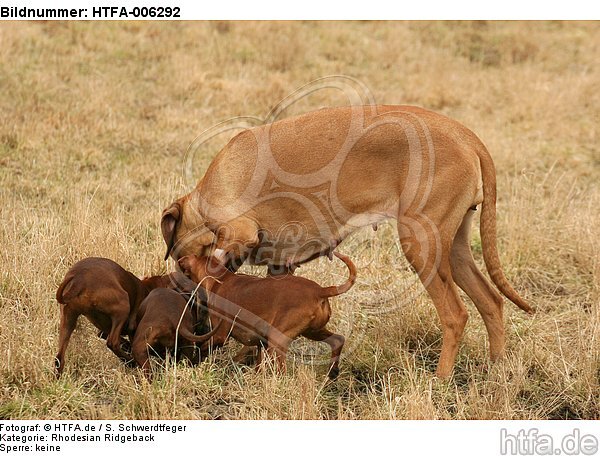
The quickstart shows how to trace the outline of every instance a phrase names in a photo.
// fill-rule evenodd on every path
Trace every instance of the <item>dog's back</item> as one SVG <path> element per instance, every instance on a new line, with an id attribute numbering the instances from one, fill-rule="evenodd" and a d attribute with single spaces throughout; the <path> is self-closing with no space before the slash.
<path id="1" fill-rule="evenodd" d="M 126 326 L 130 313 L 136 310 L 136 304 L 142 298 L 143 290 L 139 279 L 113 261 L 105 258 L 89 257 L 76 263 L 66 274 L 56 293 L 56 298 L 60 305 L 61 317 L 59 335 L 59 349 L 55 361 L 56 375 L 60 376 L 64 367 L 64 359 L 67 346 L 79 316 L 83 315 L 100 331 L 99 335 L 106 339 L 108 348 L 124 361 L 129 361 L 130 355 L 120 347 L 123 343 L 122 333 L 128 332 Z"/>
<path id="2" fill-rule="evenodd" d="M 187 301 L 181 294 L 174 290 L 169 288 L 154 288 L 142 302 L 137 317 L 138 325 L 143 323 L 146 326 L 158 326 L 171 327 L 175 330 L 179 323 L 181 317 L 185 312 L 183 323 L 193 325 L 192 316 L 190 310 L 186 309 Z"/>
<path id="3" fill-rule="evenodd" d="M 289 274 L 282 276 L 268 276 L 263 278 L 241 274 L 227 274 L 221 283 L 214 288 L 217 294 L 249 310 L 254 311 L 257 316 L 267 312 L 273 308 L 281 307 L 290 312 L 295 307 L 302 308 L 312 304 L 314 306 L 325 305 L 329 297 L 333 297 L 346 292 L 352 287 L 356 279 L 356 268 L 348 256 L 335 252 L 334 254 L 344 262 L 349 271 L 349 277 L 346 282 L 338 286 L 324 287 L 309 279 Z"/>
<path id="4" fill-rule="evenodd" d="M 220 315 L 231 322 L 221 333 L 230 332 L 239 341 L 246 344 L 253 344 L 260 338 L 267 338 L 269 332 L 275 329 L 293 339 L 307 329 L 317 330 L 325 327 L 331 316 L 329 298 L 345 292 L 354 284 L 356 277 L 356 269 L 348 257 L 336 252 L 337 256 L 344 261 L 350 272 L 348 280 L 343 285 L 324 288 L 312 280 L 294 275 L 258 277 L 241 274 L 226 274 L 221 283 L 214 286 L 215 295 L 211 300 L 211 308 L 214 314 Z"/>
<path id="5" fill-rule="evenodd" d="M 72 302 L 77 298 L 83 298 L 87 299 L 96 298 L 99 293 L 104 293 L 110 290 L 123 290 L 131 295 L 135 295 L 140 282 L 138 278 L 115 262 L 109 259 L 96 257 L 90 257 L 79 261 L 68 271 L 58 289 L 56 294 L 56 298 L 59 303 L 65 305 Z"/>

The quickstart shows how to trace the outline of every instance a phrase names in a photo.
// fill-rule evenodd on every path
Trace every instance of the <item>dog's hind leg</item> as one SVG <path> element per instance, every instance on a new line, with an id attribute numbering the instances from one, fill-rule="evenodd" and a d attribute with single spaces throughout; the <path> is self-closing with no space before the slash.
<path id="1" fill-rule="evenodd" d="M 132 356 L 123 351 L 121 347 L 121 341 L 122 339 L 121 334 L 128 320 L 129 314 L 129 300 L 127 295 L 126 295 L 117 300 L 113 304 L 113 310 L 111 313 L 111 329 L 107 338 L 107 347 L 118 357 L 124 362 L 128 362 L 132 360 Z"/>
<path id="2" fill-rule="evenodd" d="M 257 363 L 258 368 L 263 361 L 265 356 L 274 363 L 274 368 L 279 372 L 286 372 L 286 359 L 287 353 L 291 339 L 284 334 L 277 331 L 271 331 L 268 338 L 266 349 L 261 349 L 261 354 Z"/>
<path id="3" fill-rule="evenodd" d="M 64 368 L 64 363 L 65 353 L 72 333 L 75 328 L 79 314 L 74 312 L 66 305 L 61 305 L 61 316 L 59 338 L 59 349 L 55 359 L 55 374 L 58 379 L 61 375 Z"/>
<path id="4" fill-rule="evenodd" d="M 495 360 L 503 355 L 505 346 L 505 331 L 503 321 L 503 300 L 499 293 L 492 287 L 477 267 L 474 261 L 470 247 L 470 229 L 474 211 L 469 210 L 463 220 L 453 242 L 450 259 L 453 277 L 456 283 L 469 297 L 473 302 L 484 320 L 488 333 L 491 359 Z"/>
<path id="5" fill-rule="evenodd" d="M 314 331 L 308 331 L 302 334 L 305 337 L 311 340 L 318 341 L 324 341 L 330 346 L 332 351 L 330 368 L 329 369 L 328 376 L 332 379 L 336 378 L 339 374 L 339 359 L 346 339 L 341 335 L 333 333 L 324 328 L 323 329 Z"/>
<path id="6" fill-rule="evenodd" d="M 152 377 L 152 371 L 150 365 L 150 361 L 148 353 L 149 348 L 143 334 L 140 334 L 139 338 L 134 338 L 132 346 L 132 352 L 133 358 L 138 365 L 139 365 L 148 381 L 151 381 Z"/>
<path id="7" fill-rule="evenodd" d="M 442 347 L 440 357 L 436 371 L 436 375 L 441 378 L 448 377 L 452 372 L 459 346 L 468 317 L 465 306 L 461 299 L 451 273 L 450 258 L 450 250 L 455 231 L 449 223 L 441 224 L 436 227 L 432 222 L 405 217 L 398 221 L 398 229 L 401 245 L 407 259 L 417 272 L 421 281 L 425 287 L 434 304 L 442 325 Z"/>

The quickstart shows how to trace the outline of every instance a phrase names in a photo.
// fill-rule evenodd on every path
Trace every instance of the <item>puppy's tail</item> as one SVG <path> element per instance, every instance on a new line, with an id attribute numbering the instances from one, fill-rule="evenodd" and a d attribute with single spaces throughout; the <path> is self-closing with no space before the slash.
<path id="1" fill-rule="evenodd" d="M 58 303 L 62 304 L 66 304 L 65 299 L 65 291 L 68 285 L 70 285 L 71 281 L 74 278 L 70 275 L 67 275 L 59 286 L 56 293 L 56 299 Z"/>
<path id="2" fill-rule="evenodd" d="M 179 334 L 184 338 L 190 341 L 198 343 L 202 343 L 210 339 L 218 330 L 223 322 L 222 318 L 212 330 L 205 334 L 199 335 L 199 336 L 194 334 L 185 328 L 181 327 L 179 330 Z"/>
<path id="3" fill-rule="evenodd" d="M 346 292 L 354 285 L 356 278 L 357 271 L 355 266 L 348 256 L 342 254 L 334 251 L 334 255 L 341 259 L 345 263 L 349 270 L 349 277 L 347 281 L 343 284 L 338 286 L 334 286 L 328 287 L 322 289 L 324 298 L 327 298 L 336 296 Z"/>
<path id="4" fill-rule="evenodd" d="M 488 151 L 483 146 L 478 153 L 481 165 L 483 188 L 483 199 L 480 226 L 480 230 L 483 255 L 486 268 L 493 282 L 503 294 L 520 308 L 529 314 L 533 314 L 534 310 L 519 295 L 510 284 L 503 273 L 500 262 L 497 247 L 496 224 L 496 177 L 494 164 Z"/>

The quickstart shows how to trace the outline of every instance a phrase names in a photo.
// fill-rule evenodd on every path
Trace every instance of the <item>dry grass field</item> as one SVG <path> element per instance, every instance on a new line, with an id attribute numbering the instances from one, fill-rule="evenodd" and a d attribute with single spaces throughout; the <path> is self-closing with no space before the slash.
<path id="1" fill-rule="evenodd" d="M 600 419 L 600 89 L 600 28 L 597 23 L 441 23 L 329 22 L 257 23 L 24 22 L 0 24 L 0 418 L 99 419 L 555 419 Z M 485 326 L 468 298 L 469 319 L 452 380 L 440 381 L 433 376 L 442 338 L 434 307 L 400 254 L 393 225 L 358 232 L 339 247 L 359 265 L 359 282 L 350 292 L 333 300 L 332 326 L 348 338 L 339 378 L 330 383 L 319 360 L 327 359 L 326 346 L 298 341 L 286 375 L 239 367 L 231 361 L 233 347 L 219 352 L 197 367 L 170 364 L 153 384 L 146 383 L 139 371 L 123 367 L 82 317 L 67 353 L 65 374 L 59 382 L 53 378 L 53 357 L 57 348 L 59 309 L 53 295 L 67 269 L 77 260 L 90 255 L 110 257 L 139 276 L 167 271 L 159 222 L 162 208 L 190 189 L 181 172 L 186 149 L 198 134 L 219 121 L 240 115 L 264 116 L 280 99 L 311 80 L 333 73 L 355 77 L 369 87 L 378 103 L 421 105 L 458 119 L 478 134 L 487 145 L 497 166 L 499 252 L 507 277 L 538 312 L 531 318 L 506 300 L 507 356 L 499 363 L 489 364 Z M 323 258 L 299 269 L 298 273 L 327 285 L 343 281 L 344 266 Z M 299 112 L 344 102 L 338 91 L 319 91 L 293 108 Z M 228 138 L 225 134 L 208 144 L 195 164 L 196 179 Z M 472 234 L 476 261 L 482 265 L 478 227 Z"/>

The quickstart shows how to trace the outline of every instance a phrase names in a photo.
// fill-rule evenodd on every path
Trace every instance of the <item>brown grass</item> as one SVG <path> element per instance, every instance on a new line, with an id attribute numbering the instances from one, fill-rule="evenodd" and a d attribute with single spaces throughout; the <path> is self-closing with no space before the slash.
<path id="1" fill-rule="evenodd" d="M 600 31 L 595 23 L 423 23 L 312 23 L 145 23 L 21 22 L 0 26 L 0 193 L 2 262 L 0 289 L 0 418 L 332 418 L 336 419 L 437 418 L 449 419 L 560 418 L 600 419 L 600 285 L 600 236 L 599 67 Z M 263 115 L 283 97 L 306 82 L 328 74 L 348 74 L 368 84 L 378 102 L 418 104 L 446 113 L 475 130 L 492 151 L 498 172 L 499 247 L 505 271 L 515 286 L 539 311 L 532 319 L 507 302 L 508 355 L 500 364 L 488 364 L 484 325 L 469 301 L 470 319 L 452 380 L 442 383 L 432 376 L 440 347 L 440 332 L 433 306 L 405 266 L 397 267 L 397 242 L 390 225 L 375 233 L 359 232 L 341 247 L 360 263 L 360 283 L 346 295 L 335 300 L 332 326 L 347 336 L 349 346 L 337 382 L 326 382 L 323 367 L 292 363 L 286 376 L 243 369 L 231 363 L 231 349 L 215 354 L 214 359 L 195 368 L 169 365 L 163 377 L 149 386 L 138 372 L 121 366 L 82 318 L 68 351 L 66 375 L 58 382 L 52 376 L 52 359 L 57 347 L 58 309 L 53 292 L 71 263 L 90 254 L 111 257 L 138 275 L 166 270 L 158 221 L 162 208 L 185 191 L 181 171 L 186 146 L 206 127 L 235 115 Z M 344 268 L 322 259 L 298 271 L 327 285 L 339 281 Z M 320 92 L 296 106 L 301 111 L 343 102 L 334 92 Z M 226 137 L 208 146 L 196 170 L 199 177 Z M 473 234 L 475 256 L 481 261 L 479 235 Z M 385 305 L 392 308 L 383 314 L 372 313 Z M 406 300 L 407 289 L 417 296 Z M 326 356 L 320 346 L 309 346 Z"/>

